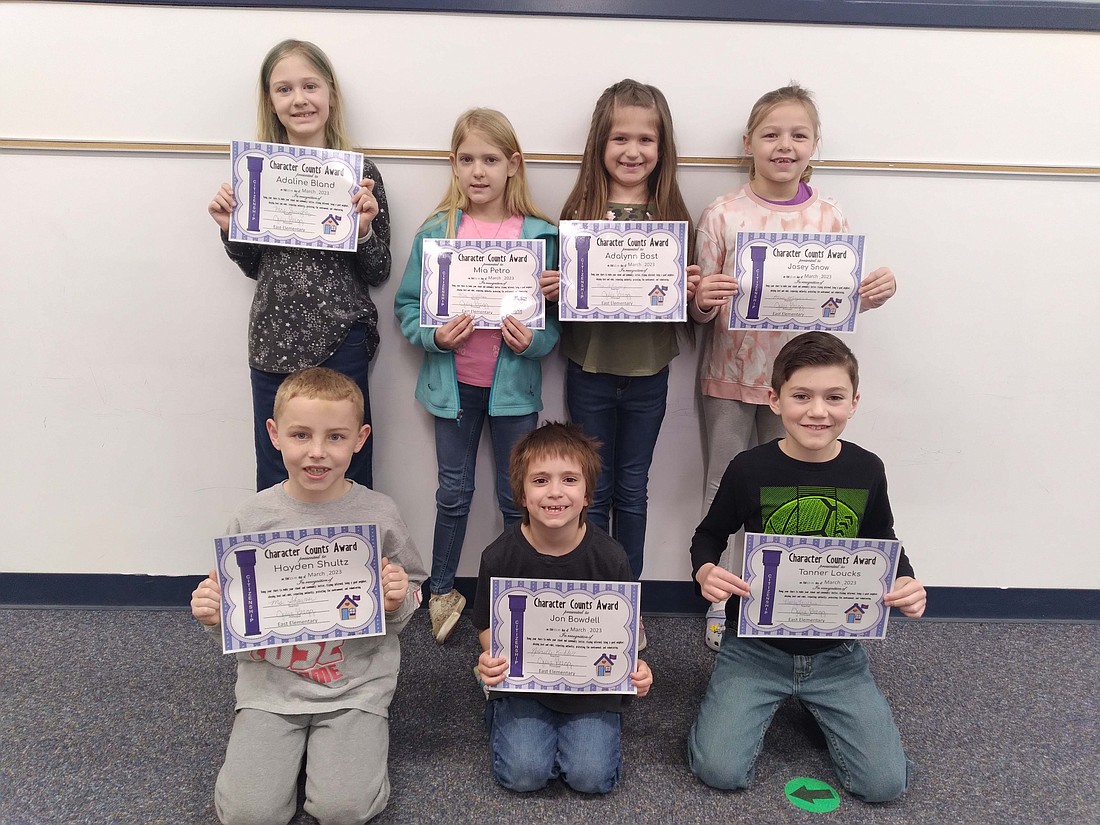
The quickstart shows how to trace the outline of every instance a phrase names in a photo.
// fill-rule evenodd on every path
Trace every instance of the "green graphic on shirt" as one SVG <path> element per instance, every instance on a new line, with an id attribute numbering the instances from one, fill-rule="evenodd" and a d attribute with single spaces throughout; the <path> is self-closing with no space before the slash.
<path id="1" fill-rule="evenodd" d="M 867 490 L 812 486 L 796 487 L 765 487 L 760 489 L 763 532 L 776 535 L 815 536 L 838 538 L 858 538 L 860 523 L 866 508 Z"/>

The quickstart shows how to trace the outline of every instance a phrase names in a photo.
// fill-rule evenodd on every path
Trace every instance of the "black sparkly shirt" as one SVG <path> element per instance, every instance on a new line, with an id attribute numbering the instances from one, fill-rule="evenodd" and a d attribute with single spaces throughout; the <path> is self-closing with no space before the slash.
<path id="1" fill-rule="evenodd" d="M 373 193 L 380 205 L 369 237 L 360 241 L 354 253 L 230 242 L 223 232 L 222 238 L 227 254 L 247 276 L 258 282 L 250 312 L 248 346 L 250 367 L 267 372 L 289 373 L 324 362 L 339 347 L 353 324 L 362 322 L 367 328 L 367 356 L 372 359 L 378 344 L 378 312 L 370 296 L 368 287 L 381 285 L 389 278 L 391 263 L 390 242 L 390 217 L 382 177 L 373 162 L 364 158 L 364 176 L 376 181 Z"/>

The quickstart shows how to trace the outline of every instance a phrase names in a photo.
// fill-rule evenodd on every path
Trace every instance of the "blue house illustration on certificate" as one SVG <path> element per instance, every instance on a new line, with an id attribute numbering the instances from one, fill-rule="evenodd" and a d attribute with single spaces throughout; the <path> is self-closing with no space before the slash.
<path id="1" fill-rule="evenodd" d="M 651 302 L 651 306 L 658 306 L 663 304 L 669 288 L 659 285 L 655 285 L 648 293 Z"/>
<path id="2" fill-rule="evenodd" d="M 594 662 L 597 672 L 597 677 L 601 677 L 610 675 L 614 667 L 614 661 L 617 657 L 615 655 L 603 654 Z"/>
<path id="3" fill-rule="evenodd" d="M 323 233 L 327 235 L 336 234 L 340 220 L 340 216 L 329 214 L 322 222 Z"/>
<path id="4" fill-rule="evenodd" d="M 855 603 L 845 611 L 847 619 L 846 620 L 848 624 L 855 624 L 860 622 L 869 606 L 870 605 Z"/>
<path id="5" fill-rule="evenodd" d="M 345 595 L 336 608 L 340 611 L 340 617 L 341 621 L 348 621 L 355 618 L 357 610 L 357 606 L 361 596 Z"/>
<path id="6" fill-rule="evenodd" d="M 841 301 L 839 298 L 831 297 L 821 305 L 822 313 L 822 318 L 831 318 L 835 316 L 839 308 Z"/>

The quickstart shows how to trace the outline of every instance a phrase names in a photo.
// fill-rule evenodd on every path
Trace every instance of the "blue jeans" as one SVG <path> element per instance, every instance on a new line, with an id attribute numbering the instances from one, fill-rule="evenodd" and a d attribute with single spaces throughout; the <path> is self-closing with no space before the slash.
<path id="1" fill-rule="evenodd" d="M 434 537 L 430 589 L 433 594 L 445 594 L 453 588 L 467 526 L 469 511 L 474 491 L 476 458 L 484 422 L 488 418 L 495 465 L 496 496 L 506 527 L 522 518 L 512 499 L 509 472 L 509 464 L 512 447 L 520 438 L 535 428 L 538 413 L 516 416 L 488 416 L 490 388 L 459 383 L 460 414 L 457 420 L 435 417 L 435 438 L 438 469 L 437 512 Z"/>
<path id="2" fill-rule="evenodd" d="M 585 433 L 601 441 L 600 454 L 602 467 L 587 515 L 594 524 L 610 533 L 625 549 L 634 579 L 640 579 L 644 558 L 649 470 L 666 407 L 669 371 L 666 367 L 653 376 L 627 377 L 601 373 L 587 373 L 570 360 L 567 365 L 566 397 L 570 419 L 582 427 Z"/>
<path id="3" fill-rule="evenodd" d="M 519 694 L 486 701 L 485 718 L 488 725 L 493 776 L 501 785 L 513 791 L 526 792 L 543 788 L 553 779 L 560 777 L 568 786 L 581 793 L 605 794 L 615 788 L 621 773 L 621 714 L 612 712 L 569 714 L 550 710 L 534 699 Z"/>
<path id="4" fill-rule="evenodd" d="M 726 632 L 698 716 L 688 737 L 688 760 L 691 771 L 709 786 L 730 790 L 748 787 L 753 778 L 754 766 L 774 714 L 781 701 L 795 695 L 815 717 L 824 734 L 838 779 L 847 791 L 866 802 L 890 801 L 906 791 L 913 767 L 905 753 L 888 703 L 874 682 L 866 653 L 856 640 L 844 641 L 837 647 L 812 656 L 793 656 L 758 640 L 741 638 Z"/>
<path id="5" fill-rule="evenodd" d="M 257 491 L 266 489 L 287 479 L 288 475 L 280 453 L 271 442 L 265 422 L 273 417 L 275 394 L 287 374 L 267 372 L 251 368 L 251 379 L 254 416 L 254 434 L 257 465 Z M 355 323 L 335 352 L 318 366 L 330 368 L 353 379 L 362 391 L 364 399 L 364 423 L 371 424 L 371 413 L 368 386 L 368 362 L 366 347 L 367 334 L 365 325 Z M 367 487 L 373 487 L 372 464 L 372 435 L 353 458 L 345 476 Z"/>

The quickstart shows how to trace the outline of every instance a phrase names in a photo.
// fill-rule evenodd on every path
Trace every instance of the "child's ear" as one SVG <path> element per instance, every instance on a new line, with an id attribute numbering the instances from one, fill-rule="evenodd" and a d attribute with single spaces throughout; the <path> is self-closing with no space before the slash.
<path id="1" fill-rule="evenodd" d="M 769 387 L 769 405 L 773 413 L 780 416 L 779 403 L 779 395 Z"/>
<path id="2" fill-rule="evenodd" d="M 858 404 L 860 399 L 858 391 L 853 397 L 851 409 L 847 417 L 850 419 L 854 416 Z"/>
<path id="3" fill-rule="evenodd" d="M 743 150 L 746 155 L 751 155 L 751 136 L 746 132 L 743 136 Z"/>
<path id="4" fill-rule="evenodd" d="M 266 426 L 269 437 L 276 450 L 281 450 L 279 443 L 277 426 L 275 421 L 269 418 L 266 422 Z"/>
<path id="5" fill-rule="evenodd" d="M 520 153 L 516 152 L 509 158 L 508 165 L 508 177 L 514 176 L 518 170 L 521 160 Z"/>
<path id="6" fill-rule="evenodd" d="M 371 427 L 367 424 L 363 424 L 359 432 L 354 452 L 358 453 L 365 443 L 371 432 Z"/>
<path id="7" fill-rule="evenodd" d="M 454 153 L 449 153 L 448 156 L 451 167 L 454 174 L 457 175 L 457 168 L 456 157 Z"/>

